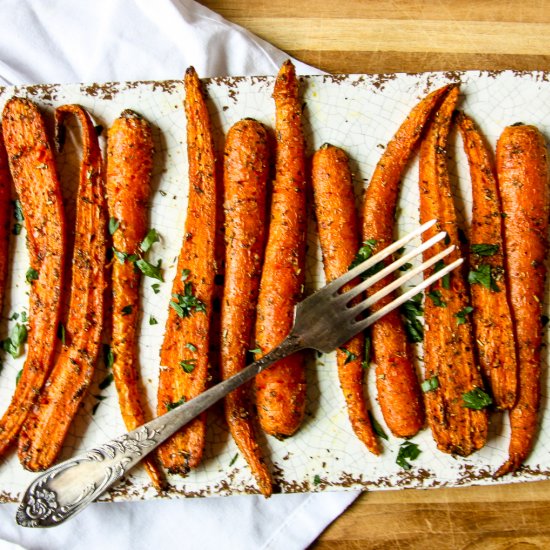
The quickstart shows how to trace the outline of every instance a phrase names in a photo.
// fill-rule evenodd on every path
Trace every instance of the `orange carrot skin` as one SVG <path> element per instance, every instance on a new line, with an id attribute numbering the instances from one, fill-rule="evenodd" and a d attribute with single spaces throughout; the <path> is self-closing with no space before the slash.
<path id="1" fill-rule="evenodd" d="M 545 263 L 548 247 L 547 237 L 550 197 L 548 183 L 549 171 L 545 139 L 536 127 L 525 125 L 517 125 L 505 128 L 497 143 L 497 177 L 503 205 L 506 266 L 519 361 L 519 381 L 517 402 L 510 413 L 511 435 L 508 461 L 499 468 L 496 475 L 500 476 L 516 470 L 529 455 L 536 436 L 541 390 L 542 307 L 546 274 Z"/>
<path id="2" fill-rule="evenodd" d="M 3 113 L 2 129 L 11 173 L 24 215 L 30 261 L 30 267 L 38 272 L 38 279 L 33 282 L 30 289 L 29 306 L 28 352 L 21 376 L 7 410 L 0 421 L 0 456 L 7 450 L 17 435 L 29 411 L 36 399 L 51 369 L 61 309 L 60 298 L 63 285 L 63 271 L 65 243 L 65 220 L 61 193 L 53 153 L 49 143 L 42 117 L 36 105 L 28 100 L 14 97 L 6 103 Z"/>
<path id="3" fill-rule="evenodd" d="M 152 132 L 149 123 L 135 112 L 126 109 L 114 122 L 108 134 L 106 186 L 109 215 L 119 224 L 113 235 L 113 245 L 116 250 L 131 255 L 139 252 L 139 245 L 146 236 L 148 203 L 154 151 Z M 126 428 L 130 431 L 145 423 L 145 414 L 141 401 L 138 381 L 137 356 L 138 328 L 140 305 L 139 291 L 141 275 L 132 262 L 115 259 L 112 268 L 112 290 L 113 294 L 112 329 L 113 374 L 121 412 Z M 143 463 L 156 488 L 161 489 L 164 483 L 161 472 L 153 457 L 147 457 Z"/>
<path id="4" fill-rule="evenodd" d="M 172 288 L 172 297 L 161 354 L 161 367 L 159 381 L 157 413 L 162 414 L 177 404 L 197 396 L 207 387 L 209 372 L 209 333 L 215 272 L 216 216 L 216 178 L 215 153 L 209 116 L 200 81 L 194 69 L 189 67 L 185 76 L 187 131 L 189 174 L 189 196 L 184 238 L 178 261 L 177 272 Z M 159 448 L 159 456 L 163 465 L 172 473 L 185 473 L 199 464 L 204 450 L 206 423 L 204 413 L 179 431 Z M 174 307 L 178 301 L 177 296 L 185 295 L 186 287 L 202 305 L 199 310 L 193 309 L 188 316 L 180 316 Z M 182 361 L 192 365 L 192 372 L 186 372 L 181 365 Z"/>
<path id="5" fill-rule="evenodd" d="M 495 173 L 488 150 L 472 119 L 463 113 L 458 113 L 457 121 L 463 140 L 470 167 L 473 201 L 470 245 L 492 245 L 498 248 L 493 254 L 481 256 L 477 254 L 470 248 L 470 268 L 477 270 L 481 264 L 489 265 L 499 291 L 487 288 L 480 284 L 473 284 L 470 288 L 472 298 L 474 331 L 479 357 L 479 362 L 486 381 L 491 387 L 494 402 L 498 408 L 509 409 L 515 404 L 516 398 L 518 371 L 515 344 L 507 286 L 504 276 L 504 247 L 501 208 Z"/>
<path id="6" fill-rule="evenodd" d="M 470 305 L 464 274 L 456 271 L 450 275 L 448 288 L 441 280 L 431 286 L 424 302 L 425 331 L 424 336 L 424 362 L 426 379 L 437 378 L 438 387 L 424 393 L 428 421 L 438 448 L 443 452 L 467 456 L 484 445 L 487 437 L 488 419 L 486 410 L 473 410 L 464 406 L 463 395 L 477 388 L 483 388 L 483 383 L 479 369 L 475 361 L 472 330 L 469 322 L 459 324 L 457 315 Z M 441 229 L 447 232 L 449 243 L 458 247 L 448 258 L 447 262 L 455 261 L 460 255 L 457 220 L 449 182 L 446 154 L 447 141 L 453 112 L 458 98 L 459 88 L 453 88 L 444 100 L 428 129 L 420 150 L 420 211 L 421 223 L 434 219 L 439 220 L 435 227 L 422 234 L 425 241 Z M 447 244 L 440 242 L 424 253 L 424 261 L 445 248 Z M 444 306 L 438 304 L 429 295 L 430 291 L 438 293 Z"/>
<path id="7" fill-rule="evenodd" d="M 293 64 L 288 60 L 282 66 L 277 77 L 273 94 L 276 108 L 276 176 L 274 181 L 270 223 L 258 303 L 256 329 L 256 342 L 263 355 L 279 344 L 289 333 L 293 323 L 294 306 L 301 299 L 305 273 L 306 214 L 305 143 L 302 129 L 299 84 Z M 296 432 L 302 421 L 305 413 L 306 387 L 304 359 L 303 354 L 297 353 L 280 361 L 256 377 L 256 400 L 260 423 L 264 432 L 277 437 L 287 437 Z"/>
<path id="8" fill-rule="evenodd" d="M 312 181 L 317 222 L 326 278 L 329 282 L 344 274 L 349 268 L 359 249 L 359 225 L 356 212 L 353 185 L 347 155 L 342 149 L 325 143 L 314 155 L 312 161 Z M 368 413 L 363 384 L 364 375 L 363 360 L 365 344 L 364 334 L 358 334 L 337 350 L 337 365 L 340 383 L 345 398 L 351 425 L 358 438 L 363 442 L 372 453 L 380 455 L 380 447 L 376 438 Z M 344 287 L 344 292 L 355 286 L 356 282 Z"/>
<path id="9" fill-rule="evenodd" d="M 56 109 L 56 121 L 59 128 L 69 114 L 75 115 L 81 123 L 83 138 L 83 149 L 78 193 L 69 313 L 65 330 L 66 341 L 38 401 L 28 415 L 20 433 L 18 449 L 19 458 L 24 467 L 33 471 L 44 470 L 52 465 L 61 449 L 65 436 L 91 381 L 99 351 L 103 322 L 107 220 L 103 176 L 102 158 L 93 122 L 85 110 L 77 105 L 66 105 Z"/>
<path id="10" fill-rule="evenodd" d="M 8 267 L 9 246 L 10 218 L 11 178 L 7 155 L 1 130 L 0 133 L 0 311 L 2 311 Z"/>
<path id="11" fill-rule="evenodd" d="M 267 131 L 258 121 L 246 119 L 238 122 L 230 128 L 226 138 L 224 169 L 224 189 L 225 231 L 226 243 L 224 296 L 222 301 L 221 348 L 221 378 L 226 379 L 242 370 L 246 365 L 247 351 L 250 347 L 263 258 L 266 209 L 266 185 L 269 174 L 269 155 Z M 246 389 L 242 387 L 230 393 L 225 399 L 225 416 L 234 440 L 248 463 L 262 493 L 267 497 L 272 494 L 272 481 L 269 471 L 263 462 L 254 431 L 251 409 Z"/>
<path id="12" fill-rule="evenodd" d="M 379 403 L 387 426 L 396 437 L 411 437 L 417 433 L 424 424 L 424 413 L 420 388 L 414 366 L 409 356 L 405 331 L 399 312 L 394 310 L 372 326 L 371 333 L 373 357 L 376 364 L 376 381 Z M 388 144 L 376 167 L 366 192 L 363 213 L 363 241 L 375 241 L 373 253 L 377 252 L 393 242 L 393 222 L 395 218 L 400 180 L 407 163 L 433 110 L 449 90 L 451 86 L 445 86 L 433 92 L 420 101 L 412 110 Z M 371 287 L 368 293 L 372 295 L 393 280 L 391 276 Z M 371 311 L 376 311 L 391 301 L 394 296 L 390 294 L 375 305 Z"/>

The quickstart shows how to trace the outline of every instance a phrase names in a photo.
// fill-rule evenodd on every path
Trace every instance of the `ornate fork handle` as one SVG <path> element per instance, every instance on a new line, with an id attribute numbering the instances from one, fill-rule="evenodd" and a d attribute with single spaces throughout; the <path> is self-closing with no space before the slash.
<path id="1" fill-rule="evenodd" d="M 197 397 L 159 417 L 94 449 L 54 466 L 38 476 L 26 491 L 16 515 L 17 524 L 28 527 L 50 527 L 61 523 L 76 514 L 96 499 L 121 478 L 135 465 L 179 429 L 226 395 L 278 360 L 304 348 L 301 338 L 291 333 L 279 346 L 232 377 L 214 386 Z"/>

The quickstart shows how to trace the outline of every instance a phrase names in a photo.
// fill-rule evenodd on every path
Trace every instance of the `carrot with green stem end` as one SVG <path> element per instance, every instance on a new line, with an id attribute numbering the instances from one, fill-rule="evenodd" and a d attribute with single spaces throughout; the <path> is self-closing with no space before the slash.
<path id="1" fill-rule="evenodd" d="M 448 278 L 444 278 L 431 286 L 427 292 L 424 307 L 425 326 L 424 337 L 424 364 L 427 389 L 424 393 L 427 419 L 438 448 L 444 452 L 466 456 L 483 446 L 486 442 L 488 426 L 488 416 L 485 408 L 491 401 L 483 389 L 483 382 L 474 354 L 474 340 L 470 323 L 464 321 L 466 313 L 470 307 L 467 286 L 462 272 L 456 270 Z M 443 230 L 447 232 L 447 242 L 458 247 L 449 256 L 449 261 L 453 261 L 461 255 L 457 220 L 449 180 L 446 150 L 453 112 L 458 99 L 459 90 L 456 86 L 449 92 L 428 128 L 420 149 L 419 183 L 420 193 L 420 223 L 435 219 L 439 220 L 437 224 L 422 235 L 424 241 Z M 445 248 L 447 244 L 439 242 L 423 254 L 425 261 Z M 430 276 L 431 269 L 424 276 Z"/>
<path id="2" fill-rule="evenodd" d="M 53 365 L 57 329 L 61 313 L 61 291 L 63 284 L 65 249 L 65 219 L 62 199 L 53 151 L 50 146 L 43 119 L 36 105 L 28 100 L 15 97 L 6 102 L 3 113 L 2 129 L 12 177 L 20 201 L 27 233 L 27 244 L 30 260 L 30 268 L 37 276 L 30 286 L 29 306 L 28 352 L 22 372 L 8 409 L 0 420 L 0 455 L 4 454 L 18 434 Z"/>
<path id="3" fill-rule="evenodd" d="M 147 215 L 154 150 L 151 128 L 148 122 L 132 110 L 126 110 L 114 122 L 108 133 L 106 187 L 112 237 L 115 250 L 119 253 L 112 266 L 112 344 L 113 362 L 112 369 L 121 412 L 126 428 L 130 431 L 145 423 L 145 413 L 141 403 L 138 380 L 139 376 L 137 365 L 138 328 L 140 305 L 140 272 L 129 258 L 140 253 L 140 245 L 147 234 Z M 156 488 L 160 491 L 164 484 L 163 475 L 153 457 L 148 457 L 142 462 Z"/>
<path id="4" fill-rule="evenodd" d="M 507 284 L 504 275 L 504 252 L 501 208 L 494 168 L 487 148 L 482 137 L 471 118 L 463 113 L 458 113 L 456 119 L 463 141 L 470 168 L 473 204 L 470 237 L 470 269 L 475 273 L 485 273 L 489 276 L 484 278 L 476 277 L 481 281 L 470 286 L 473 310 L 472 316 L 480 366 L 486 381 L 490 388 L 496 407 L 503 409 L 509 409 L 515 404 L 518 372 L 515 344 Z"/>
<path id="5" fill-rule="evenodd" d="M 230 128 L 226 138 L 224 168 L 224 196 L 226 253 L 225 258 L 225 284 L 222 302 L 221 345 L 221 378 L 226 379 L 242 370 L 246 365 L 247 351 L 250 347 L 262 265 L 266 216 L 266 186 L 269 174 L 269 160 L 268 135 L 263 125 L 254 120 L 247 119 L 238 122 Z M 252 413 L 246 387 L 241 387 L 228 394 L 224 401 L 226 419 L 235 442 L 248 463 L 262 493 L 267 497 L 272 494 L 272 481 L 269 471 L 263 461 L 254 430 Z"/>
<path id="6" fill-rule="evenodd" d="M 104 294 L 106 283 L 105 272 L 107 223 L 102 158 L 93 122 L 87 112 L 78 105 L 66 105 L 56 109 L 56 123 L 60 129 L 66 117 L 71 114 L 77 117 L 82 127 L 83 147 L 77 201 L 74 247 L 71 274 L 71 286 L 68 319 L 65 328 L 65 342 L 39 399 L 28 415 L 20 433 L 18 449 L 19 458 L 24 467 L 34 471 L 46 469 L 52 465 L 61 450 L 66 434 L 91 381 L 99 352 L 104 318 Z"/>
<path id="7" fill-rule="evenodd" d="M 256 357 L 266 354 L 281 342 L 289 333 L 293 323 L 295 304 L 301 300 L 305 273 L 306 211 L 305 143 L 302 127 L 302 108 L 299 91 L 299 82 L 292 63 L 288 60 L 282 66 L 276 79 L 273 97 L 275 101 L 276 119 L 276 169 L 271 208 L 271 216 L 257 310 L 256 333 L 256 343 L 261 351 Z M 256 377 L 256 402 L 261 426 L 266 433 L 280 438 L 290 436 L 298 430 L 305 414 L 306 388 L 304 357 L 300 352 L 279 361 Z"/>
<path id="8" fill-rule="evenodd" d="M 312 182 L 318 231 L 323 257 L 325 275 L 328 283 L 344 274 L 353 262 L 359 249 L 359 226 L 356 210 L 352 179 L 347 154 L 341 149 L 326 143 L 312 157 Z M 380 455 L 380 447 L 375 435 L 368 413 L 363 383 L 365 374 L 364 363 L 365 334 L 358 334 L 337 350 L 337 365 L 340 382 L 348 410 L 349 419 L 353 429 L 357 436 L 373 454 Z M 343 293 L 355 286 L 353 282 L 343 288 Z"/>
<path id="9" fill-rule="evenodd" d="M 548 249 L 549 193 L 549 172 L 546 141 L 537 127 L 521 124 L 505 128 L 497 143 L 496 155 L 497 177 L 502 203 L 504 220 L 505 264 L 508 281 L 519 363 L 519 380 L 517 401 L 510 412 L 511 436 L 508 459 L 498 470 L 495 476 L 500 476 L 518 469 L 528 456 L 533 446 L 536 435 L 541 396 L 542 308 L 546 274 L 545 262 Z"/>
<path id="10" fill-rule="evenodd" d="M 185 109 L 187 121 L 187 145 L 189 172 L 189 190 L 187 214 L 183 242 L 178 261 L 176 275 L 173 282 L 169 313 L 162 347 L 157 409 L 159 415 L 195 397 L 207 388 L 209 373 L 209 335 L 215 274 L 216 212 L 216 177 L 215 154 L 210 119 L 200 81 L 193 67 L 187 70 L 185 77 Z M 159 456 L 162 463 L 170 472 L 183 474 L 198 465 L 202 457 L 205 443 L 206 415 L 202 414 L 180 430 L 159 448 Z"/>
<path id="11" fill-rule="evenodd" d="M 366 254 L 376 253 L 393 242 L 394 222 L 401 177 L 410 158 L 433 111 L 444 96 L 452 89 L 452 85 L 447 85 L 433 92 L 424 98 L 414 107 L 388 144 L 375 169 L 365 195 L 363 211 L 363 229 L 362 233 Z M 399 312 L 394 310 L 373 325 L 371 330 L 373 358 L 376 365 L 376 383 L 379 403 L 387 426 L 396 437 L 411 437 L 417 433 L 424 424 L 424 413 L 420 388 L 415 369 L 409 354 L 405 330 Z M 392 281 L 391 275 L 371 287 L 368 292 L 370 296 Z M 394 299 L 391 294 L 378 302 L 371 310 L 376 311 Z"/>

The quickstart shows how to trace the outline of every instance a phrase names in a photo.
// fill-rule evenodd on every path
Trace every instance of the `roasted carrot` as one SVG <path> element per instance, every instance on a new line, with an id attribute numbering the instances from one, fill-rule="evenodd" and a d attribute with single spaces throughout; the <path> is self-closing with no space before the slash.
<path id="1" fill-rule="evenodd" d="M 67 116 L 72 114 L 78 118 L 82 127 L 83 147 L 76 210 L 75 236 L 71 275 L 71 286 L 68 319 L 65 328 L 65 343 L 37 402 L 27 416 L 20 433 L 18 449 L 20 461 L 28 470 L 43 470 L 52 465 L 58 455 L 71 422 L 74 417 L 90 383 L 99 351 L 101 335 L 104 322 L 103 317 L 105 281 L 106 237 L 107 222 L 101 153 L 93 122 L 87 112 L 78 105 L 66 105 L 56 109 L 56 125 L 61 128 Z"/>
<path id="2" fill-rule="evenodd" d="M 519 368 L 518 400 L 510 412 L 511 435 L 508 460 L 499 469 L 495 475 L 500 476 L 516 470 L 529 455 L 536 435 L 541 389 L 542 307 L 546 274 L 545 263 L 548 247 L 549 190 L 548 185 L 549 170 L 545 139 L 536 127 L 526 125 L 517 125 L 505 128 L 497 143 L 496 157 L 498 186 L 500 191 L 504 216 L 505 268 L 508 279 L 513 322 L 515 328 Z"/>
<path id="3" fill-rule="evenodd" d="M 474 344 L 471 326 L 466 317 L 469 306 L 469 297 L 463 273 L 456 271 L 449 276 L 432 285 L 426 295 L 424 307 L 425 326 L 424 339 L 424 361 L 427 390 L 424 394 L 428 421 L 438 448 L 444 452 L 467 456 L 484 445 L 487 437 L 488 417 L 484 406 L 489 402 L 483 390 L 483 382 L 474 355 Z M 438 220 L 437 224 L 423 235 L 424 241 L 442 229 L 448 233 L 447 243 L 456 245 L 457 249 L 448 257 L 451 262 L 460 256 L 460 246 L 456 214 L 452 197 L 447 166 L 446 149 L 453 112 L 457 102 L 459 90 L 456 86 L 449 93 L 436 113 L 421 144 L 419 176 L 421 224 L 434 218 Z M 425 261 L 448 245 L 440 242 L 424 253 Z"/>
<path id="4" fill-rule="evenodd" d="M 161 354 L 161 366 L 159 382 L 157 411 L 159 415 L 198 395 L 206 388 L 209 375 L 209 333 L 215 272 L 216 212 L 216 174 L 214 146 L 209 116 L 200 81 L 193 67 L 187 70 L 185 77 L 185 109 L 187 120 L 187 143 L 189 174 L 189 196 L 184 238 L 177 265 L 177 273 L 173 282 L 169 313 Z M 205 439 L 205 413 L 179 431 L 160 447 L 159 454 L 163 464 L 170 472 L 185 473 L 198 465 L 202 457 Z"/>
<path id="5" fill-rule="evenodd" d="M 154 149 L 152 133 L 149 123 L 134 111 L 125 110 L 109 129 L 108 138 L 106 184 L 107 197 L 113 243 L 120 259 L 115 259 L 112 268 L 112 345 L 113 361 L 112 370 L 118 395 L 120 409 L 126 428 L 132 430 L 145 423 L 145 413 L 141 403 L 138 381 L 137 335 L 140 305 L 139 291 L 141 276 L 134 264 L 124 259 L 140 253 L 140 245 L 146 236 L 148 205 Z M 155 487 L 159 490 L 164 486 L 163 476 L 153 457 L 147 457 L 143 463 Z"/>
<path id="6" fill-rule="evenodd" d="M 385 422 L 394 435 L 398 437 L 413 437 L 424 424 L 424 412 L 419 384 L 414 366 L 409 356 L 404 326 L 399 313 L 394 310 L 372 326 L 371 332 L 373 357 L 376 365 L 376 380 L 378 399 Z M 433 92 L 420 101 L 412 110 L 388 144 L 375 169 L 365 195 L 363 211 L 363 240 L 370 251 L 374 253 L 389 245 L 393 240 L 393 222 L 395 218 L 400 181 L 403 171 L 421 136 L 422 131 L 435 107 L 449 90 L 451 86 L 445 86 Z M 386 285 L 393 279 L 389 276 L 369 289 L 370 296 Z M 392 300 L 392 294 L 377 303 L 371 310 L 376 311 Z"/>
<path id="7" fill-rule="evenodd" d="M 305 272 L 306 207 L 305 146 L 301 118 L 302 109 L 299 97 L 299 83 L 292 62 L 286 61 L 281 68 L 277 77 L 273 94 L 276 111 L 276 172 L 273 191 L 269 232 L 261 281 L 257 312 L 256 333 L 256 343 L 262 355 L 270 351 L 286 337 L 292 327 L 294 306 L 301 299 Z M 256 377 L 256 399 L 260 423 L 266 433 L 279 437 L 289 436 L 296 432 L 302 421 L 305 411 L 306 386 L 303 354 L 298 353 L 280 361 Z"/>
<path id="8" fill-rule="evenodd" d="M 312 161 L 312 184 L 319 237 L 323 256 L 325 276 L 328 282 L 344 274 L 353 262 L 359 249 L 359 224 L 356 211 L 352 179 L 347 154 L 341 149 L 326 143 L 314 155 Z M 347 406 L 351 425 L 358 438 L 375 454 L 380 454 L 380 447 L 376 438 L 368 413 L 363 385 L 364 373 L 363 362 L 365 343 L 364 334 L 358 334 L 337 350 L 337 365 L 340 382 Z M 356 282 L 342 288 L 346 291 L 355 286 Z"/>
<path id="9" fill-rule="evenodd" d="M 14 97 L 4 106 L 2 127 L 11 173 L 24 216 L 31 269 L 35 279 L 30 286 L 29 309 L 28 352 L 21 376 L 10 404 L 0 422 L 0 455 L 4 453 L 16 437 L 29 411 L 36 399 L 52 367 L 57 330 L 61 311 L 60 299 L 63 280 L 65 237 L 65 222 L 62 199 L 54 158 L 41 114 L 35 104 L 28 100 Z"/>
<path id="10" fill-rule="evenodd" d="M 507 286 L 504 276 L 504 253 L 501 208 L 494 168 L 488 150 L 482 137 L 471 118 L 463 113 L 458 113 L 457 121 L 470 167 L 473 203 L 469 253 L 470 269 L 477 273 L 486 272 L 490 277 L 470 286 L 473 310 L 472 317 L 480 365 L 487 384 L 491 389 L 494 402 L 498 408 L 509 409 L 515 404 L 518 372 L 515 344 Z"/>
<path id="11" fill-rule="evenodd" d="M 247 351 L 250 347 L 262 265 L 266 216 L 266 185 L 269 174 L 269 154 L 267 130 L 256 120 L 245 119 L 232 126 L 226 137 L 224 171 L 224 197 L 226 250 L 225 259 L 225 283 L 222 303 L 221 346 L 221 372 L 224 379 L 236 374 L 246 365 Z M 246 390 L 242 386 L 225 397 L 225 416 L 235 442 L 248 463 L 262 493 L 267 497 L 271 495 L 272 483 L 269 471 L 262 460 L 260 449 L 255 436 L 251 409 Z"/>
<path id="12" fill-rule="evenodd" d="M 7 155 L 1 130 L 0 133 L 0 312 L 2 309 L 8 268 L 9 242 L 10 214 L 11 180 L 11 175 L 10 175 Z"/>

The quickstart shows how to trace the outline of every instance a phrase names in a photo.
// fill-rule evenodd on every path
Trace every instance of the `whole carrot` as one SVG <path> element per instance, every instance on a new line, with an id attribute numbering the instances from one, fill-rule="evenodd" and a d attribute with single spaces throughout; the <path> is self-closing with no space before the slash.
<path id="1" fill-rule="evenodd" d="M 293 321 L 294 306 L 301 299 L 305 272 L 306 213 L 305 146 L 301 118 L 302 108 L 299 97 L 299 83 L 292 63 L 288 60 L 282 66 L 277 77 L 273 94 L 276 112 L 276 173 L 273 190 L 269 231 L 257 310 L 256 343 L 263 355 L 280 343 L 290 331 Z M 301 424 L 305 411 L 306 386 L 303 355 L 298 353 L 279 361 L 256 377 L 256 400 L 260 422 L 264 431 L 277 437 L 291 436 Z"/>
<path id="2" fill-rule="evenodd" d="M 460 112 L 456 119 L 461 133 L 470 168 L 473 203 L 470 236 L 470 266 L 476 283 L 470 286 L 473 310 L 472 315 L 480 365 L 485 378 L 491 389 L 493 398 L 497 408 L 510 409 L 516 401 L 516 394 L 518 369 L 511 314 L 506 281 L 504 277 L 504 250 L 501 208 L 494 168 L 488 151 L 482 137 L 471 118 Z M 481 277 L 485 272 L 489 277 Z"/>
<path id="3" fill-rule="evenodd" d="M 65 249 L 65 220 L 61 193 L 53 154 L 42 117 L 36 105 L 28 100 L 15 97 L 6 102 L 3 113 L 2 129 L 12 177 L 25 219 L 30 266 L 29 272 L 34 280 L 30 286 L 29 309 L 28 351 L 22 373 L 9 406 L 0 422 L 0 455 L 4 454 L 16 437 L 29 411 L 36 399 L 52 367 L 57 332 L 61 309 L 60 299 L 63 280 Z"/>
<path id="4" fill-rule="evenodd" d="M 353 262 L 359 249 L 359 225 L 357 217 L 353 187 L 347 154 L 341 149 L 326 143 L 314 154 L 312 162 L 312 179 L 315 207 L 315 211 L 327 282 L 331 281 L 345 273 Z M 368 413 L 363 384 L 364 375 L 363 360 L 365 344 L 364 334 L 358 334 L 337 350 L 337 364 L 340 383 L 347 405 L 350 422 L 358 438 L 375 454 L 380 454 L 380 447 L 376 439 Z M 353 287 L 355 282 L 343 288 L 343 292 Z"/>
<path id="5" fill-rule="evenodd" d="M 110 229 L 113 235 L 113 245 L 117 253 L 112 269 L 112 345 L 113 361 L 112 370 L 117 391 L 121 413 L 127 430 L 132 430 L 145 423 L 145 413 L 141 404 L 138 381 L 137 335 L 140 305 L 139 289 L 140 285 L 140 272 L 129 258 L 140 254 L 140 245 L 147 235 L 147 215 L 154 150 L 151 128 L 148 122 L 133 111 L 126 110 L 114 122 L 108 133 L 106 184 L 107 197 L 110 219 Z M 160 490 L 163 485 L 162 475 L 153 457 L 146 457 L 144 465 L 155 486 Z"/>
<path id="6" fill-rule="evenodd" d="M 56 109 L 56 123 L 61 128 L 66 117 L 71 114 L 78 118 L 82 126 L 83 146 L 77 201 L 74 248 L 71 275 L 71 287 L 68 318 L 65 329 L 65 342 L 46 384 L 37 402 L 28 415 L 20 433 L 18 449 L 20 461 L 29 470 L 43 470 L 52 465 L 61 449 L 65 436 L 91 381 L 100 346 L 101 335 L 104 322 L 103 318 L 105 281 L 106 235 L 107 223 L 102 158 L 93 122 L 87 112 L 78 105 L 66 105 Z"/>
<path id="7" fill-rule="evenodd" d="M 504 219 L 505 264 L 508 280 L 513 321 L 515 329 L 519 367 L 518 399 L 510 413 L 511 435 L 508 460 L 497 470 L 497 476 L 515 471 L 529 455 L 536 436 L 541 389 L 542 307 L 546 274 L 545 263 L 548 247 L 549 192 L 548 183 L 549 171 L 546 144 L 543 136 L 537 128 L 527 125 L 516 125 L 505 128 L 497 143 L 496 158 L 498 184 L 502 200 Z"/>
<path id="8" fill-rule="evenodd" d="M 10 215 L 11 179 L 9 168 L 8 159 L 1 130 L 0 133 L 0 312 L 2 309 L 8 268 Z"/>
<path id="9" fill-rule="evenodd" d="M 421 100 L 412 110 L 388 144 L 376 167 L 366 192 L 363 211 L 363 228 L 364 254 L 375 253 L 387 246 L 393 241 L 393 221 L 395 217 L 400 181 L 403 171 L 417 144 L 428 119 L 442 98 L 449 92 L 450 86 L 445 86 L 433 92 Z M 411 437 L 417 433 L 424 424 L 424 413 L 420 389 L 414 366 L 409 356 L 404 326 L 399 313 L 394 310 L 372 326 L 371 331 L 373 356 L 376 366 L 376 382 L 379 402 L 385 422 L 394 435 L 398 437 Z M 392 280 L 389 276 L 370 288 L 369 295 L 374 294 Z M 376 311 L 394 299 L 391 294 L 377 303 L 371 310 Z"/>
<path id="10" fill-rule="evenodd" d="M 200 81 L 193 67 L 187 70 L 185 77 L 185 109 L 187 120 L 187 146 L 189 170 L 189 196 L 184 238 L 177 265 L 177 273 L 173 282 L 169 313 L 162 347 L 157 409 L 159 415 L 198 395 L 206 388 L 209 374 L 209 335 L 215 272 L 216 214 L 216 178 L 215 155 L 210 120 Z M 159 455 L 162 463 L 170 472 L 185 473 L 198 465 L 202 457 L 205 439 L 205 413 L 184 427 L 159 448 Z"/>
<path id="11" fill-rule="evenodd" d="M 222 302 L 221 345 L 221 371 L 223 379 L 229 378 L 246 366 L 247 351 L 250 347 L 262 265 L 266 216 L 266 185 L 269 174 L 269 153 L 267 131 L 258 121 L 246 119 L 238 122 L 231 127 L 226 138 L 224 168 L 224 196 L 226 253 L 225 258 L 225 284 Z M 271 495 L 272 483 L 270 474 L 262 459 L 254 431 L 251 408 L 245 388 L 241 387 L 230 393 L 225 399 L 225 416 L 234 440 L 248 463 L 262 493 L 267 497 Z"/>
<path id="12" fill-rule="evenodd" d="M 425 329 L 424 335 L 425 397 L 427 418 L 438 448 L 444 452 L 467 456 L 484 445 L 487 437 L 488 419 L 485 408 L 490 402 L 483 389 L 483 383 L 474 355 L 474 343 L 470 323 L 464 321 L 469 307 L 469 299 L 465 280 L 462 273 L 454 271 L 449 278 L 445 278 L 429 288 L 424 305 Z M 440 230 L 446 230 L 448 237 L 447 242 L 458 247 L 449 257 L 449 261 L 454 261 L 460 254 L 457 220 L 449 182 L 446 154 L 447 142 L 453 113 L 458 97 L 459 90 L 456 86 L 449 93 L 436 113 L 421 144 L 419 176 L 421 224 L 434 218 L 438 220 L 437 224 L 423 235 L 424 241 Z M 447 246 L 439 242 L 423 255 L 425 261 Z"/>

